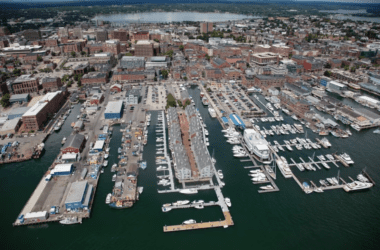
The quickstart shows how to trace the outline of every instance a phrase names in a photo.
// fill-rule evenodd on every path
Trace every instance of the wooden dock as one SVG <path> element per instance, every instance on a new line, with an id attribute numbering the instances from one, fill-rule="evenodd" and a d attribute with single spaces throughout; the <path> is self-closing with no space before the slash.
<path id="1" fill-rule="evenodd" d="M 226 220 L 220 221 L 205 222 L 190 224 L 175 225 L 169 226 L 164 226 L 163 229 L 164 232 L 173 232 L 190 230 L 203 229 L 212 228 L 223 227 L 225 228 L 234 225 L 232 218 L 229 212 L 223 212 L 225 219 Z"/>
<path id="2" fill-rule="evenodd" d="M 339 156 L 335 153 L 331 155 L 335 156 L 334 157 L 346 167 L 349 167 L 349 164 L 348 164 Z"/>

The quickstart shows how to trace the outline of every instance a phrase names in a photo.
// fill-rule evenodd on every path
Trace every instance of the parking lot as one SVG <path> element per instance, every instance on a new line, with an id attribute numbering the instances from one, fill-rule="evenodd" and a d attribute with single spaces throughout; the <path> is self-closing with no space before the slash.
<path id="1" fill-rule="evenodd" d="M 142 102 L 144 106 L 150 110 L 164 110 L 166 105 L 166 91 L 164 86 L 154 85 L 156 86 L 148 86 L 144 92 L 142 94 Z"/>

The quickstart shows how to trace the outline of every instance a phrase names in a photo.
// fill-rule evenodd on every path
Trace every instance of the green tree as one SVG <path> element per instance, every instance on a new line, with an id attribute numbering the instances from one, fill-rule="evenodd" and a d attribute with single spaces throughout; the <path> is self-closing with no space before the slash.
<path id="1" fill-rule="evenodd" d="M 186 106 L 191 104 L 191 102 L 188 98 L 185 103 Z"/>
<path id="2" fill-rule="evenodd" d="M 331 72 L 326 70 L 324 73 L 324 76 L 329 77 L 331 76 Z"/>
<path id="3" fill-rule="evenodd" d="M 184 46 L 182 45 L 180 45 L 179 48 L 182 52 L 184 50 Z"/>
<path id="4" fill-rule="evenodd" d="M 9 102 L 10 96 L 8 93 L 6 94 L 1 98 L 0 103 L 2 106 L 2 107 L 6 107 L 9 106 Z"/>
<path id="5" fill-rule="evenodd" d="M 154 77 L 154 81 L 157 81 L 157 77 Z"/>
<path id="6" fill-rule="evenodd" d="M 160 41 L 158 39 L 154 39 L 155 42 L 159 43 Z"/>
<path id="7" fill-rule="evenodd" d="M 164 79 L 167 79 L 168 75 L 168 71 L 166 70 L 161 70 L 161 73 Z"/>
<path id="8" fill-rule="evenodd" d="M 131 56 L 133 55 L 129 52 L 124 55 L 126 56 Z"/>
<path id="9" fill-rule="evenodd" d="M 56 56 L 55 52 L 51 52 L 52 57 L 53 56 Z"/>
<path id="10" fill-rule="evenodd" d="M 39 55 L 37 57 L 37 61 L 39 62 L 43 61 L 42 57 Z"/>
<path id="11" fill-rule="evenodd" d="M 330 69 L 331 68 L 331 64 L 330 63 L 326 63 L 325 66 L 325 68 Z"/>
<path id="12" fill-rule="evenodd" d="M 174 52 L 172 51 L 174 50 L 170 50 L 168 51 L 164 54 L 168 56 L 168 57 L 172 58 Z"/>
<path id="13" fill-rule="evenodd" d="M 185 76 L 183 79 L 186 81 L 189 79 Z"/>
<path id="14" fill-rule="evenodd" d="M 72 57 L 76 57 L 76 52 L 72 51 L 71 54 Z"/>
<path id="15" fill-rule="evenodd" d="M 180 108 L 181 107 L 183 106 L 181 100 L 177 100 L 177 102 Z"/>
<path id="16" fill-rule="evenodd" d="M 81 55 L 83 56 L 87 53 L 85 51 L 81 51 Z"/>

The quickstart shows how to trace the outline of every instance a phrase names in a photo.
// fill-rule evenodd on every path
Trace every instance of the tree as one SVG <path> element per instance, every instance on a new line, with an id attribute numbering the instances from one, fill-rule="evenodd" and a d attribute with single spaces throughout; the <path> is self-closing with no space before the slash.
<path id="1" fill-rule="evenodd" d="M 157 77 L 154 77 L 154 81 L 157 81 Z"/>
<path id="2" fill-rule="evenodd" d="M 168 75 L 168 71 L 166 70 L 161 70 L 161 73 L 164 79 L 167 79 Z"/>
<path id="3" fill-rule="evenodd" d="M 331 64 L 330 63 L 326 63 L 325 66 L 325 68 L 330 69 L 331 68 Z"/>
<path id="4" fill-rule="evenodd" d="M 205 56 L 206 61 L 207 60 L 210 61 L 210 57 L 211 58 L 207 53 Z"/>
<path id="5" fill-rule="evenodd" d="M 174 52 L 172 51 L 174 50 L 170 50 L 168 51 L 164 54 L 168 56 L 168 57 L 172 58 Z"/>
<path id="6" fill-rule="evenodd" d="M 129 52 L 124 55 L 126 56 L 131 56 L 133 55 Z"/>
<path id="7" fill-rule="evenodd" d="M 182 52 L 184 50 L 184 46 L 182 45 L 180 45 L 179 48 Z"/>
<path id="8" fill-rule="evenodd" d="M 158 39 L 154 39 L 155 42 L 159 43 L 159 40 Z"/>
<path id="9" fill-rule="evenodd" d="M 37 57 L 37 61 L 39 62 L 43 61 L 42 57 L 39 55 Z"/>
<path id="10" fill-rule="evenodd" d="M 72 51 L 71 54 L 72 57 L 76 57 L 76 52 Z"/>
<path id="11" fill-rule="evenodd" d="M 19 69 L 14 69 L 12 73 L 17 76 L 21 75 L 21 70 Z"/>
<path id="12" fill-rule="evenodd" d="M 3 107 L 7 107 L 9 104 L 10 95 L 8 93 L 6 94 L 1 98 L 0 102 L 2 106 Z"/>
<path id="13" fill-rule="evenodd" d="M 186 82 L 188 78 L 186 76 L 183 78 Z"/>
<path id="14" fill-rule="evenodd" d="M 181 107 L 183 106 L 181 100 L 177 100 L 177 102 L 180 108 Z"/>
<path id="15" fill-rule="evenodd" d="M 329 77 L 331 76 L 331 72 L 326 70 L 324 73 L 324 76 Z"/>
<path id="16" fill-rule="evenodd" d="M 83 56 L 87 53 L 85 51 L 81 51 L 81 55 Z"/>
<path id="17" fill-rule="evenodd" d="M 56 56 L 55 52 L 51 52 L 52 57 L 53 56 Z"/>

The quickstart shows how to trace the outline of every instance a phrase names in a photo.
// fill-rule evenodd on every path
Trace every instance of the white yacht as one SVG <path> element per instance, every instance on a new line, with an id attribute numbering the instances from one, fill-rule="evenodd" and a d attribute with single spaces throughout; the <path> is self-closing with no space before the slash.
<path id="1" fill-rule="evenodd" d="M 216 118 L 216 113 L 214 109 L 210 107 L 208 109 L 209 113 L 212 118 Z"/>
<path id="2" fill-rule="evenodd" d="M 194 204 L 200 204 L 205 202 L 202 200 L 195 200 L 191 203 Z"/>
<path id="3" fill-rule="evenodd" d="M 113 194 L 109 193 L 106 198 L 106 202 L 104 203 L 109 204 L 111 203 L 111 199 L 112 195 Z"/>
<path id="4" fill-rule="evenodd" d="M 198 193 L 198 190 L 193 188 L 189 188 L 191 189 L 183 189 L 179 191 L 180 193 L 185 194 L 194 194 Z"/>
<path id="5" fill-rule="evenodd" d="M 162 207 L 162 211 L 164 212 L 168 212 L 172 210 L 172 208 L 168 207 Z"/>
<path id="6" fill-rule="evenodd" d="M 345 162 L 348 164 L 354 164 L 354 162 L 347 153 L 343 153 L 345 154 L 341 154 L 340 156 L 343 160 Z"/>
<path id="7" fill-rule="evenodd" d="M 115 182 L 117 177 L 117 175 L 115 173 L 112 177 L 112 181 Z"/>
<path id="8" fill-rule="evenodd" d="M 355 182 L 349 183 L 342 188 L 347 192 L 359 190 L 371 188 L 373 185 L 372 183 L 368 183 L 357 181 L 353 181 Z"/>
<path id="9" fill-rule="evenodd" d="M 191 219 L 184 221 L 183 224 L 194 224 L 197 222 L 195 220 Z"/>
<path id="10" fill-rule="evenodd" d="M 103 163 L 103 167 L 107 167 L 108 163 L 108 161 L 106 159 Z"/>
<path id="11" fill-rule="evenodd" d="M 270 151 L 268 146 L 268 142 L 257 132 L 253 129 L 247 129 L 245 130 L 244 131 L 244 140 L 247 146 L 247 147 L 251 154 L 253 153 L 257 156 L 262 160 L 267 161 L 271 161 L 270 158 Z"/>
<path id="12" fill-rule="evenodd" d="M 186 205 L 190 203 L 190 201 L 188 200 L 180 200 L 178 201 L 173 203 L 174 206 L 182 205 Z"/>
<path id="13" fill-rule="evenodd" d="M 232 206 L 231 201 L 227 196 L 225 199 L 226 206 L 227 205 L 229 207 L 231 207 Z"/>
<path id="14" fill-rule="evenodd" d="M 105 154 L 104 157 L 104 159 L 107 159 L 109 156 L 109 154 Z"/>
<path id="15" fill-rule="evenodd" d="M 220 179 L 223 179 L 224 177 L 223 172 L 222 174 L 222 170 L 218 170 L 217 173 Z"/>
<path id="16" fill-rule="evenodd" d="M 203 209 L 204 208 L 204 204 L 198 204 L 194 206 L 196 207 L 194 208 L 199 209 Z"/>
<path id="17" fill-rule="evenodd" d="M 282 156 L 280 158 L 282 159 L 277 159 L 276 162 L 278 167 L 285 178 L 290 178 L 292 177 L 292 173 L 289 167 L 286 159 Z"/>
<path id="18" fill-rule="evenodd" d="M 270 190 L 275 188 L 271 185 L 267 185 L 265 186 L 261 186 L 260 189 L 266 190 Z"/>

